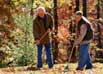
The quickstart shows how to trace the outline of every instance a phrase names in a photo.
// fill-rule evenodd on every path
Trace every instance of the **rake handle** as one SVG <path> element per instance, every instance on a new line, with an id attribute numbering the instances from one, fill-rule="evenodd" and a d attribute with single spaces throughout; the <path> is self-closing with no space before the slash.
<path id="1" fill-rule="evenodd" d="M 70 55 L 68 62 L 72 61 L 71 60 L 72 55 L 73 53 L 74 47 L 73 45 Z"/>
<path id="2" fill-rule="evenodd" d="M 43 35 L 42 37 L 41 35 L 41 39 L 40 37 L 39 41 L 43 40 L 45 36 L 49 33 L 48 29 Z M 37 43 L 35 42 L 34 42 L 35 44 Z"/>

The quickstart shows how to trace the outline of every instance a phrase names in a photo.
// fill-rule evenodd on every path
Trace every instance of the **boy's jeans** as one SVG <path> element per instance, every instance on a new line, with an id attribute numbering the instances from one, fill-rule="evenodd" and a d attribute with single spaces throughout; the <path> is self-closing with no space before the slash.
<path id="1" fill-rule="evenodd" d="M 78 68 L 84 68 L 86 66 L 88 68 L 92 68 L 93 67 L 91 62 L 90 57 L 89 50 L 90 44 L 84 44 L 80 45 L 79 51 L 79 55 Z"/>

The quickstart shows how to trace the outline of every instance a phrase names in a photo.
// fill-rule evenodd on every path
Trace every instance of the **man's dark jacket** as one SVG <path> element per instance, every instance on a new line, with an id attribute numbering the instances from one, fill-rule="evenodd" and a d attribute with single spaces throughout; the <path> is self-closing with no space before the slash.
<path id="1" fill-rule="evenodd" d="M 38 16 L 37 15 L 33 22 L 33 33 L 35 41 L 36 39 L 40 39 L 46 32 L 48 29 L 48 28 L 52 29 L 53 24 L 53 20 L 51 15 L 47 13 L 46 13 L 44 18 L 41 18 Z M 42 44 L 48 44 L 50 42 L 49 35 L 48 33 L 40 42 Z"/>

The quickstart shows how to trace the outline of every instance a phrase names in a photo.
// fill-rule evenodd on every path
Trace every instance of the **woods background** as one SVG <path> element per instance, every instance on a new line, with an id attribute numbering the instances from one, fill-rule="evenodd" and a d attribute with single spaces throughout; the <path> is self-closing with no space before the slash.
<path id="1" fill-rule="evenodd" d="M 96 34 L 95 39 L 92 43 L 91 46 L 92 52 L 91 50 L 91 55 L 93 55 L 94 60 L 92 61 L 98 61 L 103 62 L 103 53 L 103 0 L 53 0 L 55 1 L 51 0 L 0 0 L 0 67 L 16 66 L 20 66 L 35 65 L 36 63 L 36 59 L 37 53 L 36 45 L 34 44 L 34 40 L 32 30 L 33 19 L 35 18 L 35 13 L 36 13 L 35 9 L 40 5 L 44 6 L 49 13 L 51 13 L 54 18 L 54 26 L 55 30 L 53 39 L 54 39 L 53 45 L 54 59 L 55 63 L 63 63 L 67 61 L 72 47 L 73 40 L 76 38 L 75 35 L 76 30 L 75 29 L 74 15 L 75 11 L 80 10 L 84 12 L 84 16 L 86 16 L 90 21 L 94 23 L 95 22 L 97 30 L 95 34 Z M 75 62 L 73 59 L 77 59 L 76 58 L 78 51 L 74 51 L 76 52 L 73 57 L 72 61 Z M 45 54 L 44 57 L 44 62 L 46 62 L 45 58 Z M 94 16 L 93 18 L 91 15 L 92 13 Z M 44 51 L 43 49 L 43 53 L 45 53 Z M 55 41 L 56 38 L 56 43 Z M 77 47 L 76 49 L 78 49 Z"/>

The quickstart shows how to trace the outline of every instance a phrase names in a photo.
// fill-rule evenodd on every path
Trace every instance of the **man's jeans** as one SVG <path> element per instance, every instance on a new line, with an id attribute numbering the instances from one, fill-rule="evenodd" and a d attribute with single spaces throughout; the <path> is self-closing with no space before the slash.
<path id="1" fill-rule="evenodd" d="M 45 47 L 46 52 L 47 62 L 49 66 L 49 68 L 52 68 L 53 66 L 53 62 L 52 53 L 52 49 L 50 48 L 52 48 L 50 43 L 44 45 Z M 38 63 L 37 67 L 40 68 L 41 68 L 43 64 L 42 63 L 42 54 L 43 44 L 38 44 L 40 45 L 37 45 L 38 50 L 38 54 L 37 59 L 38 59 Z"/>
<path id="2" fill-rule="evenodd" d="M 79 55 L 78 68 L 84 68 L 86 66 L 88 68 L 92 68 L 93 67 L 91 63 L 89 51 L 90 44 L 83 44 L 81 45 L 80 46 L 79 51 Z"/>

